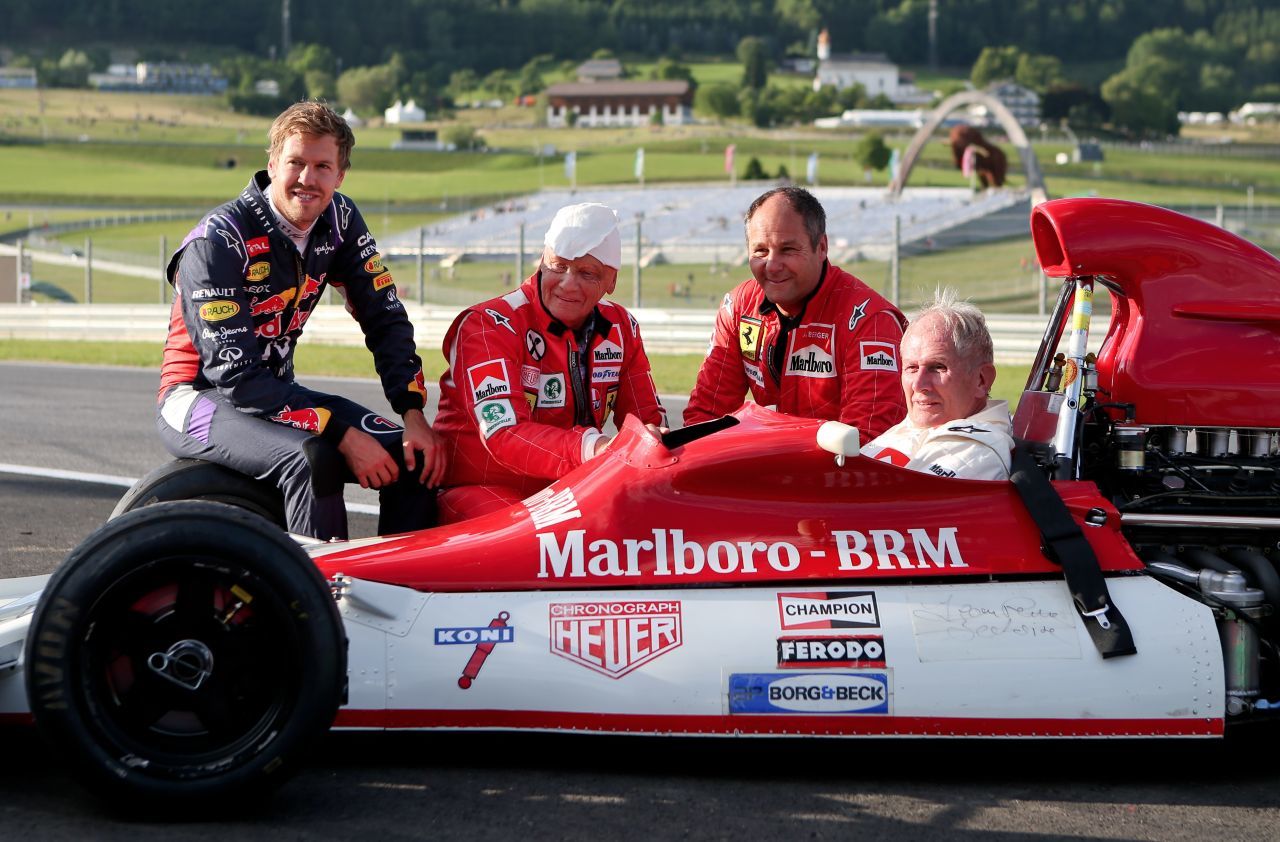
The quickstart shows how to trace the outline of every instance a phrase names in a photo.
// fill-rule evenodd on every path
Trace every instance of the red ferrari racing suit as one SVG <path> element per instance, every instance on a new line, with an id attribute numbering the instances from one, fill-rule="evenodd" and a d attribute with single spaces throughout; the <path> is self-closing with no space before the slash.
<path id="1" fill-rule="evenodd" d="M 635 415 L 646 424 L 665 424 L 665 414 L 658 398 L 636 320 L 620 304 L 601 300 L 581 331 L 570 330 L 547 312 L 539 296 L 540 276 L 537 272 L 512 293 L 471 306 L 454 320 L 442 345 L 449 366 L 441 380 L 441 399 L 433 428 L 447 440 L 448 468 L 441 503 L 442 520 L 458 520 L 498 509 L 534 493 L 589 459 L 607 419 Z"/>
<path id="2" fill-rule="evenodd" d="M 906 410 L 899 378 L 899 346 L 907 320 L 897 308 L 852 275 L 825 262 L 822 280 L 797 316 L 787 319 L 766 299 L 757 281 L 748 280 L 727 294 L 718 312 L 708 355 L 702 365 L 683 417 L 686 425 L 718 418 L 740 407 L 748 390 L 756 403 L 776 406 L 777 411 L 807 417 L 840 421 L 857 427 L 864 441 L 873 438 L 903 418 Z"/>

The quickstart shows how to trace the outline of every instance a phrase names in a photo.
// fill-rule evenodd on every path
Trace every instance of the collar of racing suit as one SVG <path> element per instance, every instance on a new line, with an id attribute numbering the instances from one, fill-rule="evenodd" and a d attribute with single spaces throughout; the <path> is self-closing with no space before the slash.
<path id="1" fill-rule="evenodd" d="M 776 312 L 779 322 L 779 329 L 771 346 L 766 350 L 765 357 L 766 365 L 775 382 L 780 382 L 790 332 L 801 324 L 808 304 L 815 298 L 822 289 L 830 267 L 829 262 L 824 259 L 818 282 L 808 295 L 802 300 L 799 310 L 793 315 L 789 316 L 783 313 L 774 302 L 764 299 L 759 306 L 758 311 L 761 316 Z"/>

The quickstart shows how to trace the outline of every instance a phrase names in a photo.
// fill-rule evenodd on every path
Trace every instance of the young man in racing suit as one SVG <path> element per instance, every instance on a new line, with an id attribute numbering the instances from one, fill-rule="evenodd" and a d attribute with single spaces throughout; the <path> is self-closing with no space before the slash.
<path id="1" fill-rule="evenodd" d="M 901 346 L 903 372 L 901 379 L 908 406 L 908 417 L 862 448 L 861 454 L 907 468 L 946 477 L 995 480 L 1009 478 L 1013 443 L 1007 401 L 991 401 L 988 394 L 996 376 L 992 342 L 983 316 L 976 306 L 956 300 L 955 291 L 949 288 L 936 294 L 934 300 L 923 308 L 906 331 Z"/>
<path id="2" fill-rule="evenodd" d="M 442 521 L 451 522 L 500 510 L 543 488 L 602 451 L 611 439 L 601 431 L 607 420 L 633 415 L 649 426 L 665 425 L 665 416 L 653 383 L 638 324 L 622 305 L 601 299 L 614 290 L 622 253 L 615 212 L 603 205 L 587 203 L 560 208 L 547 232 L 540 268 L 513 293 L 476 304 L 460 314 L 448 331 L 442 346 L 449 365 L 441 380 L 441 398 L 434 428 L 448 441 L 448 469 L 439 503 Z"/>
<path id="3" fill-rule="evenodd" d="M 752 278 L 728 293 L 719 309 L 710 346 L 683 416 L 686 425 L 720 417 L 742 406 L 747 391 L 756 402 L 790 414 L 842 422 L 858 427 L 864 439 L 873 437 L 901 419 L 905 411 L 898 379 L 898 349 L 906 321 L 899 310 L 855 277 L 828 263 L 824 209 L 812 195 L 799 187 L 775 188 L 754 200 L 746 216 L 746 232 Z"/>
<path id="4" fill-rule="evenodd" d="M 434 486 L 443 474 L 443 448 L 423 416 L 426 389 L 411 325 L 371 235 L 351 200 L 336 191 L 344 179 L 354 138 L 345 121 L 325 105 L 311 102 L 292 105 L 271 126 L 268 169 L 255 175 L 238 198 L 212 211 L 190 232 L 167 266 L 175 297 L 162 368 L 157 425 L 166 448 L 175 456 L 204 459 L 277 484 L 283 493 L 289 531 L 324 539 L 347 537 L 347 525 L 342 492 L 346 480 L 381 490 L 380 533 L 410 531 L 435 524 Z M 304 325 L 329 284 L 338 290 L 361 327 L 391 407 L 404 418 L 404 428 L 347 399 L 307 389 L 294 381 L 293 354 Z"/>

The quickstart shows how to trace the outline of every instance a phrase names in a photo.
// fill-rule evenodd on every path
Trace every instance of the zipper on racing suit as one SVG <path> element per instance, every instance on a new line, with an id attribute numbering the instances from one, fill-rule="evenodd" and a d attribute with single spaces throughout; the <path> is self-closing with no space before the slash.
<path id="1" fill-rule="evenodd" d="M 569 375 L 571 387 L 575 399 L 574 418 L 574 426 L 596 427 L 594 412 L 587 384 L 589 379 L 587 370 L 592 333 L 590 320 L 582 331 L 583 341 L 572 331 L 566 332 L 566 342 L 568 347 Z"/>

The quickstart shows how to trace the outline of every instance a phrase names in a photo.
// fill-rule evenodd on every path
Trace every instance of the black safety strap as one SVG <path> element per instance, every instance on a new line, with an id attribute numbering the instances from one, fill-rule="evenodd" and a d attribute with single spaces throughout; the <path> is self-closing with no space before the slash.
<path id="1" fill-rule="evenodd" d="M 1082 531 L 1051 484 L 1044 470 L 1037 462 L 1029 445 L 1021 441 L 1013 451 L 1011 480 L 1040 531 L 1047 557 L 1061 566 L 1075 605 L 1096 647 L 1104 659 L 1137 653 L 1131 632 L 1122 614 L 1112 602 L 1097 558 Z"/>

